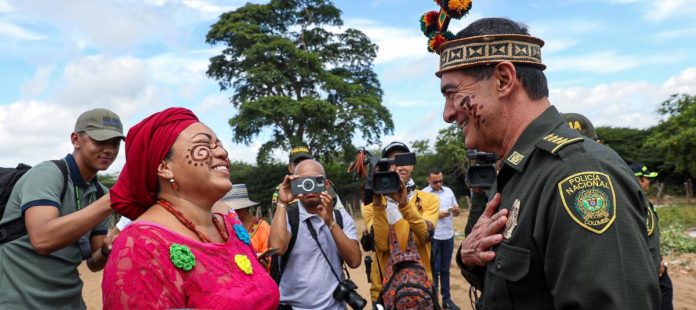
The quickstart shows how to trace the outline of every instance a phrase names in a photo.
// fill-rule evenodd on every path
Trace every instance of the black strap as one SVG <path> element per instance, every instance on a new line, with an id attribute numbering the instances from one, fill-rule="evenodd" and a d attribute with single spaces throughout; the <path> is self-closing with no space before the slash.
<path id="1" fill-rule="evenodd" d="M 26 225 L 23 216 L 15 220 L 9 222 L 3 225 L 0 229 L 0 244 L 13 241 L 27 234 Z M 66 191 L 68 180 L 68 168 L 66 163 L 62 160 L 51 160 L 58 168 L 63 176 L 63 187 L 60 196 L 60 200 L 61 204 L 64 199 Z"/>
<path id="2" fill-rule="evenodd" d="M 317 245 L 326 261 L 329 265 L 331 271 L 340 284 L 341 280 L 338 276 L 336 272 L 335 272 L 331 263 L 324 251 L 320 243 L 319 244 L 317 233 L 310 221 L 308 218 L 305 222 L 313 239 L 314 239 Z M 341 259 L 341 263 L 342 265 L 342 261 Z"/>

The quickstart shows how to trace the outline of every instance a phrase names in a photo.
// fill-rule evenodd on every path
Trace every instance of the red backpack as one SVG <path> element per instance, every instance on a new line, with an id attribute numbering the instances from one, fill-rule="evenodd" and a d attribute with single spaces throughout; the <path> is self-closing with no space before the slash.
<path id="1" fill-rule="evenodd" d="M 440 309 L 437 296 L 432 281 L 428 278 L 426 270 L 420 261 L 420 256 L 417 251 L 412 233 L 409 229 L 408 244 L 406 252 L 402 252 L 397 239 L 393 226 L 390 226 L 389 238 L 390 244 L 390 256 L 387 264 L 386 277 L 384 278 L 383 287 L 377 300 L 377 303 L 383 306 L 385 310 L 398 309 Z"/>

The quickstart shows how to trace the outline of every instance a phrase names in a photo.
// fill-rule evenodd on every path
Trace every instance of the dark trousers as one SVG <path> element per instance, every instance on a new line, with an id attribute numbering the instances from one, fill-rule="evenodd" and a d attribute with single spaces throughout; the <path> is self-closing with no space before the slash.
<path id="1" fill-rule="evenodd" d="M 432 239 L 432 252 L 431 256 L 433 277 L 436 292 L 439 286 L 443 300 L 450 300 L 450 265 L 454 248 L 454 237 L 446 240 L 442 240 Z"/>
<path id="2" fill-rule="evenodd" d="M 661 294 L 661 310 L 673 310 L 673 288 L 671 279 L 666 268 L 664 272 L 659 278 L 659 282 Z"/>

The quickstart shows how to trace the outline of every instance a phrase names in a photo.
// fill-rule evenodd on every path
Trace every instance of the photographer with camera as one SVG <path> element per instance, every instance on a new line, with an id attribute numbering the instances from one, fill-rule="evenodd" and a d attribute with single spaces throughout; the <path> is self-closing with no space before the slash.
<path id="1" fill-rule="evenodd" d="M 357 294 L 355 284 L 349 279 L 344 278 L 342 271 L 343 261 L 351 268 L 357 268 L 361 262 L 361 256 L 354 219 L 344 210 L 334 210 L 332 200 L 327 191 L 330 183 L 326 178 L 323 166 L 315 160 L 307 159 L 299 163 L 295 168 L 295 175 L 286 176 L 279 189 L 275 215 L 272 222 L 268 246 L 278 250 L 280 269 L 276 279 L 279 283 L 281 309 L 345 309 L 346 302 L 354 309 L 362 309 L 367 302 Z"/>
<path id="2" fill-rule="evenodd" d="M 390 255 L 389 240 L 389 228 L 392 224 L 402 251 L 405 251 L 411 230 L 415 236 L 415 244 L 423 266 L 426 270 L 428 278 L 432 280 L 430 257 L 431 253 L 431 238 L 439 218 L 439 206 L 438 196 L 417 190 L 414 182 L 411 177 L 415 162 L 405 165 L 398 162 L 397 155 L 414 155 L 404 143 L 395 141 L 387 145 L 383 150 L 381 154 L 383 162 L 387 158 L 394 162 L 388 167 L 389 171 L 398 173 L 398 191 L 383 195 L 375 194 L 372 198 L 372 202 L 362 206 L 362 212 L 367 231 L 371 231 L 374 236 L 374 257 L 372 261 L 371 286 L 371 292 L 372 302 L 376 301 L 382 290 L 382 285 L 387 269 L 387 262 Z M 374 188 L 377 193 L 380 186 L 384 186 L 388 178 L 375 181 Z"/>

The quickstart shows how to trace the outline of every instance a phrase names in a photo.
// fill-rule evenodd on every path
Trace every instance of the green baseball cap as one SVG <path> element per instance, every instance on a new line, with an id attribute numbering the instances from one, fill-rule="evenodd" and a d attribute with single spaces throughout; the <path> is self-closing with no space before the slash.
<path id="1" fill-rule="evenodd" d="M 562 115 L 568 124 L 570 128 L 577 130 L 583 135 L 590 138 L 594 140 L 598 140 L 599 138 L 593 125 L 588 118 L 580 114 L 576 113 L 563 113 Z"/>
<path id="2" fill-rule="evenodd" d="M 106 109 L 99 108 L 83 112 L 78 118 L 75 127 L 75 132 L 79 133 L 84 132 L 93 139 L 99 141 L 103 141 L 115 138 L 119 138 L 124 139 L 122 123 L 118 115 L 111 111 Z"/>

